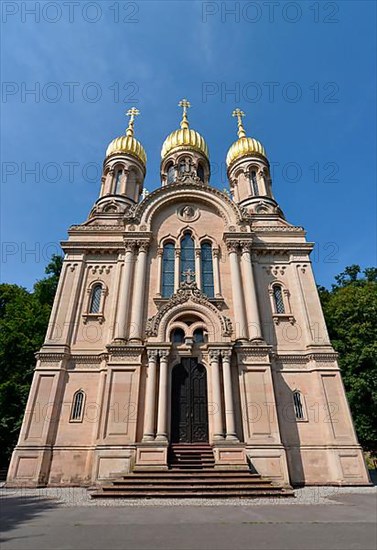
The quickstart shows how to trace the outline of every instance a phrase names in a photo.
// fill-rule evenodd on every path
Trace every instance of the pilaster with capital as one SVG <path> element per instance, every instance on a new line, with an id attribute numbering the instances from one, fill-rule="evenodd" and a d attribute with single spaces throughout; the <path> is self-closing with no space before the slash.
<path id="1" fill-rule="evenodd" d="M 212 395 L 213 403 L 213 440 L 223 440 L 224 436 L 223 423 L 223 415 L 221 393 L 220 371 L 220 367 L 219 363 L 220 359 L 220 350 L 212 349 L 209 352 L 209 359 L 211 367 Z"/>
<path id="2" fill-rule="evenodd" d="M 147 379 L 146 384 L 144 420 L 143 441 L 153 441 L 155 436 L 155 399 L 156 385 L 157 365 L 158 351 L 153 349 L 148 349 L 147 353 L 148 355 Z"/>
<path id="3" fill-rule="evenodd" d="M 134 255 L 136 244 L 134 240 L 125 240 L 125 254 L 122 278 L 119 305 L 115 330 L 115 340 L 119 340 L 122 341 L 126 339 L 127 331 L 127 324 L 130 306 L 130 289 L 134 266 Z"/>
<path id="4" fill-rule="evenodd" d="M 221 289 L 220 270 L 219 266 L 220 256 L 220 249 L 218 248 L 213 248 L 212 255 L 213 253 L 213 267 L 214 285 L 214 289 L 215 297 L 221 297 Z"/>
<path id="5" fill-rule="evenodd" d="M 203 288 L 202 287 L 201 276 L 201 249 L 196 247 L 195 252 L 195 275 L 196 283 L 199 289 Z"/>
<path id="6" fill-rule="evenodd" d="M 253 340 L 256 339 L 262 339 L 262 336 L 257 294 L 256 289 L 253 271 L 251 252 L 251 241 L 241 241 L 241 261 L 245 300 L 249 339 Z"/>
<path id="7" fill-rule="evenodd" d="M 160 364 L 159 390 L 158 399 L 158 408 L 157 429 L 157 433 L 156 440 L 163 441 L 167 441 L 167 434 L 168 430 L 167 426 L 168 412 L 168 363 L 169 350 L 159 350 Z"/>
<path id="8" fill-rule="evenodd" d="M 232 286 L 233 304 L 235 323 L 236 339 L 248 339 L 247 324 L 247 320 L 245 312 L 245 308 L 241 276 L 238 253 L 239 247 L 239 241 L 228 240 L 226 244 L 230 262 Z"/>
<path id="9" fill-rule="evenodd" d="M 235 417 L 233 393 L 232 381 L 231 372 L 231 357 L 232 353 L 231 350 L 222 350 L 221 354 L 222 356 L 223 375 L 224 387 L 225 420 L 226 430 L 226 439 L 229 440 L 238 441 L 236 433 Z"/>
<path id="10" fill-rule="evenodd" d="M 162 275 L 163 255 L 163 248 L 161 247 L 157 249 L 157 284 L 156 295 L 159 299 L 162 295 Z"/>
<path id="11" fill-rule="evenodd" d="M 147 261 L 149 242 L 148 240 L 138 240 L 137 243 L 138 250 L 136 267 L 134 280 L 133 297 L 133 303 L 131 321 L 131 332 L 130 336 L 132 341 L 141 341 L 143 333 L 143 322 L 144 304 L 146 293 L 145 283 L 146 279 Z"/>
<path id="12" fill-rule="evenodd" d="M 180 264 L 181 250 L 176 248 L 175 251 L 175 255 L 174 284 L 174 293 L 175 291 L 176 293 L 179 288 L 180 284 Z"/>

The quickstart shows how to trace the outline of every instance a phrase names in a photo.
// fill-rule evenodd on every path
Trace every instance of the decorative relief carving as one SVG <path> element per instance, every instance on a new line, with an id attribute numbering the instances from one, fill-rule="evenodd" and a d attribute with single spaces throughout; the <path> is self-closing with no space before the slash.
<path id="1" fill-rule="evenodd" d="M 231 320 L 227 317 L 221 314 L 219 310 L 198 288 L 195 282 L 182 282 L 179 289 L 177 291 L 158 311 L 155 316 L 148 319 L 146 329 L 147 336 L 157 336 L 160 323 L 163 317 L 168 311 L 174 307 L 190 300 L 198 304 L 204 305 L 219 317 L 221 324 L 224 337 L 225 336 L 230 336 L 233 331 Z"/>
<path id="2" fill-rule="evenodd" d="M 284 276 L 287 266 L 277 265 L 270 265 L 268 266 L 262 266 L 262 267 L 266 272 L 267 274 L 275 276 L 275 277 L 280 276 Z"/>
<path id="3" fill-rule="evenodd" d="M 102 264 L 104 265 L 88 265 L 88 269 L 90 270 L 92 274 L 102 274 L 104 273 L 109 274 L 111 270 L 113 267 L 113 265 L 108 265 Z"/>
<path id="4" fill-rule="evenodd" d="M 182 207 L 177 210 L 177 215 L 180 220 L 186 222 L 193 222 L 197 220 L 200 216 L 200 209 L 191 205 L 187 205 Z"/>

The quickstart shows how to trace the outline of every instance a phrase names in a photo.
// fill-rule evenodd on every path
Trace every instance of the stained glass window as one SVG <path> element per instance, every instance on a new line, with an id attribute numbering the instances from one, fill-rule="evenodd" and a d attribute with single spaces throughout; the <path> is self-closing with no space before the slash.
<path id="1" fill-rule="evenodd" d="M 274 285 L 273 288 L 273 294 L 275 306 L 275 313 L 280 314 L 284 314 L 285 310 L 283 298 L 282 289 L 280 285 Z"/>
<path id="2" fill-rule="evenodd" d="M 163 256 L 162 263 L 163 261 L 162 270 L 162 296 L 167 298 L 173 295 L 174 291 L 174 262 L 174 243 L 166 243 L 163 248 Z"/>
<path id="3" fill-rule="evenodd" d="M 180 265 L 181 281 L 182 281 L 187 277 L 183 274 L 189 270 L 193 273 L 195 272 L 195 248 L 194 241 L 189 233 L 186 233 L 181 241 L 181 267 Z"/>
<path id="4" fill-rule="evenodd" d="M 212 247 L 211 243 L 203 243 L 201 247 L 201 265 L 202 285 L 202 289 L 203 293 L 210 297 L 214 297 L 214 289 L 213 268 Z"/>
<path id="5" fill-rule="evenodd" d="M 100 309 L 101 299 L 102 290 L 102 286 L 101 284 L 97 284 L 92 288 L 90 306 L 89 312 L 92 313 L 99 313 Z"/>

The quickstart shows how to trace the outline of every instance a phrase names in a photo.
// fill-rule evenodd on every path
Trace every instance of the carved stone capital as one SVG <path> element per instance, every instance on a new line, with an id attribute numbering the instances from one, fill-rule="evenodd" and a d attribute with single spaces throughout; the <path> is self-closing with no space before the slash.
<path id="1" fill-rule="evenodd" d="M 147 252 L 150 244 L 151 243 L 147 240 L 138 240 L 137 243 L 137 247 L 138 245 L 139 252 Z"/>
<path id="2" fill-rule="evenodd" d="M 209 356 L 210 362 L 218 362 L 220 358 L 221 354 L 221 350 L 217 349 L 210 349 L 209 352 Z"/>
<path id="3" fill-rule="evenodd" d="M 249 254 L 251 253 L 251 249 L 252 243 L 250 240 L 246 240 L 244 241 L 240 241 L 240 245 L 242 254 L 248 253 Z"/>
<path id="4" fill-rule="evenodd" d="M 158 350 L 156 349 L 148 349 L 147 352 L 148 358 L 148 362 L 156 362 L 157 360 L 158 354 Z"/>
<path id="5" fill-rule="evenodd" d="M 240 245 L 239 241 L 227 241 L 226 244 L 228 254 L 234 253 L 238 253 Z"/>
<path id="6" fill-rule="evenodd" d="M 128 252 L 134 253 L 135 250 L 137 245 L 136 241 L 127 239 L 125 239 L 124 242 L 125 247 L 125 251 Z"/>

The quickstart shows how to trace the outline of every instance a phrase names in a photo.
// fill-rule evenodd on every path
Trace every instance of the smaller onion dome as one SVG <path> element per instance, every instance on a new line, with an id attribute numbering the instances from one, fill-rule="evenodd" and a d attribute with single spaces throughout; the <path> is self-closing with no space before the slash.
<path id="1" fill-rule="evenodd" d="M 127 111 L 126 115 L 130 117 L 128 126 L 125 135 L 113 139 L 106 150 L 106 157 L 118 153 L 127 153 L 137 158 L 143 165 L 145 168 L 147 159 L 146 152 L 141 144 L 134 136 L 134 124 L 135 116 L 139 116 L 140 111 L 134 107 L 133 107 Z"/>
<path id="2" fill-rule="evenodd" d="M 239 158 L 250 155 L 259 155 L 267 158 L 266 152 L 264 146 L 257 140 L 255 138 L 247 137 L 243 126 L 242 119 L 246 114 L 238 108 L 233 111 L 232 116 L 237 117 L 238 121 L 238 135 L 239 139 L 232 144 L 227 153 L 226 162 L 228 168 Z"/>
<path id="3" fill-rule="evenodd" d="M 209 151 L 205 139 L 196 131 L 189 128 L 189 123 L 187 117 L 187 109 L 192 105 L 186 99 L 182 99 L 178 105 L 183 108 L 183 113 L 182 120 L 180 124 L 180 129 L 173 131 L 164 141 L 161 152 L 162 161 L 171 153 L 181 149 L 192 149 L 201 152 L 208 160 L 209 156 Z"/>

